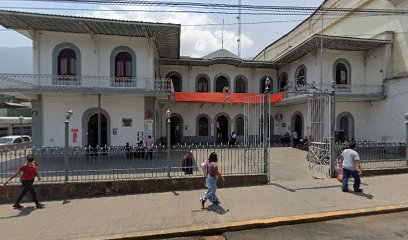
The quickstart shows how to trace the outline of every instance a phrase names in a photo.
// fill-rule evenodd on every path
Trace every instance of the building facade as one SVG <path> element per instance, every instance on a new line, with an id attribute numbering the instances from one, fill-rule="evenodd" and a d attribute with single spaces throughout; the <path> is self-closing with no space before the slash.
<path id="1" fill-rule="evenodd" d="M 281 101 L 274 103 L 270 113 L 270 133 L 272 141 L 280 141 L 280 137 L 295 130 L 303 139 L 309 132 L 311 110 L 307 103 L 312 93 L 336 91 L 336 128 L 342 140 L 359 139 L 405 140 L 403 116 L 408 110 L 407 97 L 408 91 L 407 38 L 404 29 L 408 22 L 404 15 L 362 16 L 358 11 L 362 9 L 407 9 L 408 1 L 369 0 L 361 1 L 344 1 L 326 0 L 317 11 L 290 32 L 267 47 L 252 60 L 244 60 L 223 49 L 217 51 L 201 58 L 180 57 L 180 25 L 135 22 L 0 11 L 0 24 L 30 37 L 33 41 L 34 70 L 33 75 L 1 74 L 0 91 L 10 94 L 18 94 L 32 100 L 33 112 L 37 113 L 32 120 L 34 145 L 63 145 L 64 135 L 64 113 L 71 109 L 74 113 L 70 121 L 69 141 L 71 146 L 123 145 L 127 142 L 133 145 L 151 134 L 157 143 L 166 143 L 166 111 L 170 110 L 171 143 L 227 143 L 233 130 L 238 134 L 238 141 L 242 141 L 245 124 L 258 124 L 245 122 L 243 102 L 220 102 L 212 99 L 216 94 L 244 96 L 264 93 L 267 79 L 271 81 L 270 89 L 272 93 L 283 93 L 285 97 Z M 353 11 L 333 16 L 328 10 L 338 8 L 349 9 Z M 191 93 L 207 97 L 204 102 L 191 97 Z M 185 97 L 183 101 L 178 100 L 180 95 Z"/>

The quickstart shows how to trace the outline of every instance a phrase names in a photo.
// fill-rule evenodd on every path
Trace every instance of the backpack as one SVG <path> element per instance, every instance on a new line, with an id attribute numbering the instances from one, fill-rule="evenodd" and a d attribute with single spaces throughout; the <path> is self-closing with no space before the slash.
<path id="1" fill-rule="evenodd" d="M 200 166 L 204 176 L 207 176 L 208 174 L 208 162 L 206 161 L 204 162 L 200 165 Z"/>

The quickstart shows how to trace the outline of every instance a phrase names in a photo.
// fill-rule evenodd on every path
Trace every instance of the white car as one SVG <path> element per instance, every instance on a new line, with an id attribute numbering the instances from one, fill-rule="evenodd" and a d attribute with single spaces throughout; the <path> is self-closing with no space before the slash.
<path id="1" fill-rule="evenodd" d="M 0 137 L 0 148 L 2 149 L 6 148 L 9 149 L 14 148 L 18 148 L 31 147 L 32 145 L 32 141 L 30 136 L 26 135 L 21 136 L 19 135 L 15 135 L 11 136 L 8 136 Z"/>

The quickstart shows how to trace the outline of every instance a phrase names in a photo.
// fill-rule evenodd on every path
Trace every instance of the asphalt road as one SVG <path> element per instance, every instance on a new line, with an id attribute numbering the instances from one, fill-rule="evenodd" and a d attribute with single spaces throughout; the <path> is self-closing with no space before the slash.
<path id="1" fill-rule="evenodd" d="M 381 240 L 408 239 L 408 212 L 397 213 L 380 215 L 336 220 L 324 222 L 294 225 L 269 228 L 226 233 L 224 233 L 225 239 L 230 240 L 257 240 L 280 239 L 305 240 L 343 240 L 347 239 L 370 240 Z"/>

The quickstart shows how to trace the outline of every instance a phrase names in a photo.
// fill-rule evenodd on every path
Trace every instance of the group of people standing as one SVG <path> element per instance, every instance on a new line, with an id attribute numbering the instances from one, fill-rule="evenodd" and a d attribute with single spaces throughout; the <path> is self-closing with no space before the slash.
<path id="1" fill-rule="evenodd" d="M 126 158 L 131 158 L 132 156 L 136 158 L 147 158 L 152 159 L 153 157 L 153 155 L 154 141 L 150 134 L 147 140 L 146 139 L 146 144 L 143 144 L 143 141 L 139 141 L 133 149 L 132 148 L 129 143 L 129 142 L 126 143 L 124 149 L 126 153 Z"/>

